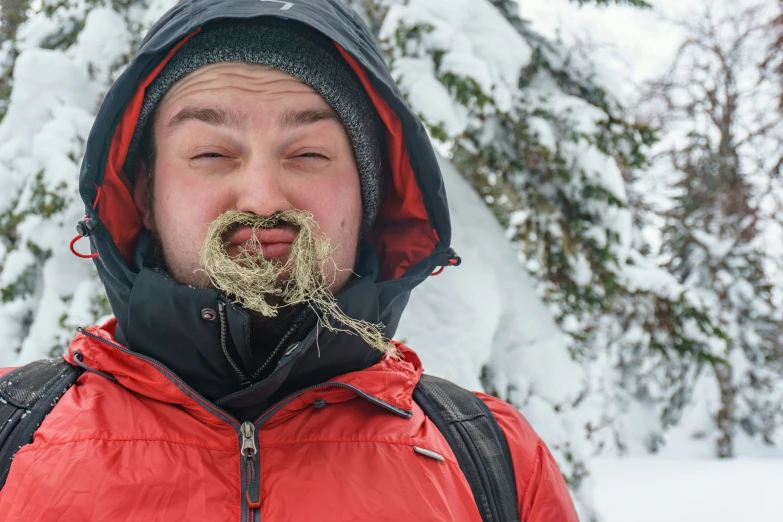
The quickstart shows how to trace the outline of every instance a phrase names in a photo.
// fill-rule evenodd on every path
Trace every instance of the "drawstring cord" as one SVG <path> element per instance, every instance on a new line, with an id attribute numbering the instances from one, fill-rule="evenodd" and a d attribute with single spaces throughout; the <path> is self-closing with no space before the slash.
<path id="1" fill-rule="evenodd" d="M 77 222 L 77 229 L 78 235 L 71 240 L 69 246 L 72 253 L 76 256 L 83 259 L 91 259 L 99 257 L 99 253 L 83 254 L 76 251 L 75 244 L 78 240 L 84 237 L 89 237 L 94 229 L 98 226 L 97 222 L 90 220 L 87 214 L 85 214 L 84 220 Z M 101 194 L 102 186 L 96 186 L 96 195 L 93 204 L 93 209 L 97 209 Z"/>
<path id="2" fill-rule="evenodd" d="M 84 254 L 80 253 L 75 250 L 75 243 L 84 236 L 78 236 L 74 237 L 70 242 L 70 249 L 73 254 L 78 257 L 84 259 L 91 259 L 99 257 L 98 253 Z"/>
<path id="3" fill-rule="evenodd" d="M 454 250 L 450 248 L 447 253 L 446 263 L 442 264 L 437 270 L 430 274 L 431 278 L 432 277 L 439 275 L 445 270 L 446 266 L 460 266 L 462 262 L 462 258 L 458 256 Z"/>
<path id="4" fill-rule="evenodd" d="M 77 350 L 73 355 L 73 359 L 76 364 L 85 370 L 103 377 L 118 383 L 118 379 L 112 375 L 95 369 L 89 366 L 83 362 L 83 356 L 81 352 Z"/>
<path id="5" fill-rule="evenodd" d="M 89 237 L 97 226 L 97 222 L 89 219 L 88 215 L 85 214 L 84 220 L 77 222 L 77 229 L 78 235 L 73 238 L 70 242 L 70 249 L 73 254 L 82 259 L 91 259 L 99 257 L 98 253 L 83 254 L 76 251 L 75 245 L 78 240 L 84 237 Z"/>

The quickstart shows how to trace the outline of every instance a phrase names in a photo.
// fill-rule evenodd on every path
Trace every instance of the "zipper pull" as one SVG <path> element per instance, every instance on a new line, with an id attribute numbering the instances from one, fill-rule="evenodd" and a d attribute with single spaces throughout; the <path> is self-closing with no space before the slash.
<path id="1" fill-rule="evenodd" d="M 246 421 L 241 426 L 242 443 L 241 450 L 241 455 L 245 457 L 245 462 L 248 480 L 246 492 L 247 505 L 251 509 L 261 509 L 260 490 L 260 477 L 256 467 L 255 458 L 257 451 L 257 447 L 255 441 L 255 427 L 252 422 Z"/>
<path id="2" fill-rule="evenodd" d="M 255 442 L 255 427 L 252 422 L 246 421 L 241 426 L 241 432 L 243 439 L 241 449 L 241 454 L 246 457 L 252 458 L 257 452 L 257 448 Z"/>

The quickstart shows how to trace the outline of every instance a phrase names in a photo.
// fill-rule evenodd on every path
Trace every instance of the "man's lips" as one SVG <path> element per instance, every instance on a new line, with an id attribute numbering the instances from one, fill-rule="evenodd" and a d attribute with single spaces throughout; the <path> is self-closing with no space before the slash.
<path id="1" fill-rule="evenodd" d="M 272 259 L 282 257 L 289 253 L 291 245 L 297 237 L 297 231 L 288 227 L 278 227 L 270 229 L 254 229 L 251 227 L 243 226 L 232 232 L 228 237 L 227 251 L 232 256 L 237 254 L 240 246 L 244 244 L 247 248 L 253 244 L 248 242 L 255 236 L 260 243 L 263 257 L 267 259 Z"/>

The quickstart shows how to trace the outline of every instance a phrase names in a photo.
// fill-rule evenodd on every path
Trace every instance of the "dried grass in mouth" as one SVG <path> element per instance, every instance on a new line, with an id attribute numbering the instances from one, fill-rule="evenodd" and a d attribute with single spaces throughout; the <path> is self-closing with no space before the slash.
<path id="1" fill-rule="evenodd" d="M 391 355 L 396 355 L 396 349 L 382 334 L 384 326 L 349 317 L 338 306 L 330 289 L 331 282 L 325 277 L 324 265 L 335 262 L 331 259 L 332 247 L 311 213 L 299 210 L 285 210 L 268 217 L 237 211 L 226 211 L 210 224 L 201 256 L 202 266 L 214 286 L 245 308 L 269 317 L 276 317 L 280 308 L 306 303 L 315 313 L 321 325 L 331 331 L 340 331 L 357 335 L 374 348 Z M 232 258 L 228 255 L 224 238 L 228 231 L 238 226 L 249 226 L 255 230 L 272 228 L 281 223 L 296 226 L 299 231 L 291 247 L 285 264 L 277 259 L 268 260 L 263 257 L 261 245 L 256 235 L 240 246 L 238 255 Z"/>

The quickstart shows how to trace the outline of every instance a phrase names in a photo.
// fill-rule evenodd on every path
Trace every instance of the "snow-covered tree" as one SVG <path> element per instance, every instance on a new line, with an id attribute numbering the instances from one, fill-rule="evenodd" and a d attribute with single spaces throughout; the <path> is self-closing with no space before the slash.
<path id="1" fill-rule="evenodd" d="M 74 257 L 69 251 L 68 242 L 75 234 L 74 225 L 83 213 L 83 204 L 78 195 L 78 176 L 84 147 L 95 113 L 103 95 L 130 55 L 133 42 L 138 40 L 140 20 L 146 20 L 142 2 L 114 2 L 95 0 L 46 0 L 34 3 L 8 0 L 3 2 L 3 40 L 0 49 L 0 65 L 2 72 L 0 112 L 0 179 L 4 187 L 0 194 L 0 363 L 4 366 L 20 363 L 61 351 L 73 335 L 74 327 L 92 322 L 109 312 L 108 305 L 91 263 Z"/>
<path id="2" fill-rule="evenodd" d="M 647 250 L 634 225 L 624 178 L 647 165 L 645 151 L 654 140 L 652 128 L 631 123 L 622 106 L 596 81 L 594 66 L 586 55 L 540 37 L 517 15 L 517 5 L 509 1 L 459 2 L 445 12 L 436 1 L 414 0 L 392 3 L 381 24 L 380 37 L 388 52 L 390 65 L 410 104 L 427 124 L 434 139 L 489 205 L 519 252 L 520 260 L 537 282 L 541 298 L 547 301 L 562 329 L 572 336 L 569 345 L 573 358 L 590 368 L 591 382 L 586 383 L 581 397 L 561 396 L 548 403 L 562 418 L 577 405 L 580 435 L 592 439 L 596 447 L 624 449 L 629 433 L 618 421 L 633 402 L 647 402 L 653 421 L 644 445 L 654 449 L 667 423 L 675 423 L 699 362 L 711 359 L 708 338 L 719 336 L 699 299 L 644 255 Z M 485 387 L 526 411 L 532 397 L 524 384 L 525 376 L 497 377 L 510 370 L 491 362 L 485 370 Z M 575 450 L 574 438 L 554 446 L 573 486 L 585 476 L 585 449 Z M 583 399 L 594 395 L 604 397 L 598 410 L 584 406 Z M 511 383 L 508 388 L 498 387 L 499 382 Z"/>
<path id="3" fill-rule="evenodd" d="M 780 267 L 783 260 L 772 246 L 783 193 L 779 171 L 783 154 L 783 122 L 774 109 L 782 90 L 763 63 L 770 41 L 765 9 L 740 10 L 705 9 L 701 17 L 687 25 L 688 36 L 667 76 L 651 86 L 651 98 L 666 134 L 660 146 L 654 171 L 662 183 L 664 175 L 672 188 L 672 205 L 666 210 L 661 253 L 670 272 L 685 286 L 692 289 L 708 307 L 724 338 L 713 338 L 713 353 L 719 357 L 702 370 L 702 377 L 715 383 L 719 400 L 711 406 L 712 426 L 703 426 L 694 435 L 713 441 L 717 457 L 735 456 L 735 440 L 741 432 L 755 441 L 772 444 L 783 421 L 783 323 L 780 309 L 773 305 L 774 286 L 769 268 Z"/>

